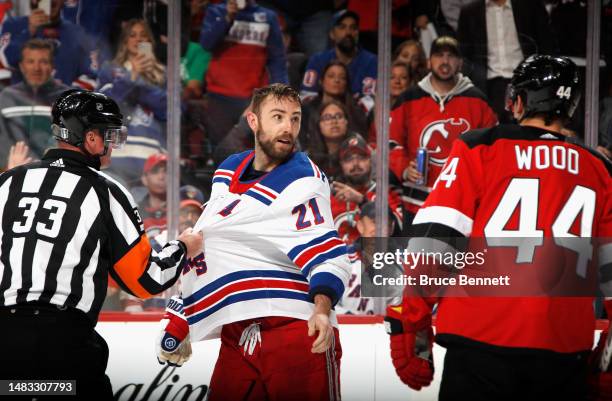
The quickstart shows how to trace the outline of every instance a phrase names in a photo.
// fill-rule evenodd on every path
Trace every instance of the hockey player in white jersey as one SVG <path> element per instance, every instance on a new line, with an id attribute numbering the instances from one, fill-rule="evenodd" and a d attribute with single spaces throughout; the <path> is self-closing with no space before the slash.
<path id="1" fill-rule="evenodd" d="M 181 280 L 183 300 L 183 311 L 174 303 L 166 315 L 158 353 L 159 360 L 181 365 L 189 356 L 187 332 L 192 342 L 221 336 L 222 345 L 209 388 L 208 400 L 335 400 L 340 398 L 339 371 L 341 352 L 335 313 L 332 308 L 342 296 L 351 272 L 346 247 L 335 232 L 330 206 L 330 187 L 327 178 L 304 153 L 294 151 L 300 126 L 301 104 L 297 92 L 286 85 L 275 84 L 255 90 L 247 120 L 255 135 L 255 150 L 232 155 L 215 171 L 211 196 L 197 225 L 205 234 L 204 255 L 193 268 L 184 270 Z"/>

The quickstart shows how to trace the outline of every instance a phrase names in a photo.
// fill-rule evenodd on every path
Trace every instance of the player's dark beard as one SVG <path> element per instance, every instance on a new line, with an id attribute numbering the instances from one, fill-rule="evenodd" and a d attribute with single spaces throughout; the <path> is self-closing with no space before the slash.
<path id="1" fill-rule="evenodd" d="M 343 54 L 348 55 L 352 55 L 354 52 L 356 47 L 356 43 L 355 39 L 351 36 L 347 36 L 342 39 L 337 43 L 337 47 Z"/>
<path id="2" fill-rule="evenodd" d="M 293 146 L 287 151 L 280 151 L 275 149 L 275 143 L 278 138 L 272 138 L 271 140 L 265 141 L 262 140 L 263 132 L 260 127 L 256 133 L 256 141 L 261 149 L 272 162 L 282 162 L 286 160 L 293 152 L 295 148 L 295 143 L 292 137 L 289 134 L 286 138 L 282 138 L 292 141 Z"/>

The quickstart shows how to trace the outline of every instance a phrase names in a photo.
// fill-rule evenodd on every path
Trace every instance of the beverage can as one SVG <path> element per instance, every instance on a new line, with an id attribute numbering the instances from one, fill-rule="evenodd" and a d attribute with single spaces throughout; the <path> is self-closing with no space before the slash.
<path id="1" fill-rule="evenodd" d="M 421 174 L 421 178 L 416 181 L 417 185 L 425 186 L 427 183 L 428 161 L 429 157 L 427 148 L 419 147 L 417 150 L 416 165 L 417 163 L 417 171 Z"/>

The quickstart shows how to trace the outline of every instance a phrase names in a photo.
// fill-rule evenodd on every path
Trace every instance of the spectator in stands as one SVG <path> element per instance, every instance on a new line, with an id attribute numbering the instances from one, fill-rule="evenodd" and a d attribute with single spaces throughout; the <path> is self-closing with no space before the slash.
<path id="1" fill-rule="evenodd" d="M 440 4 L 440 8 L 443 16 L 445 20 L 455 33 L 457 32 L 460 13 L 461 9 L 472 3 L 479 1 L 480 0 L 437 0 Z"/>
<path id="2" fill-rule="evenodd" d="M 166 154 L 159 153 L 152 155 L 146 160 L 141 180 L 143 185 L 147 189 L 147 193 L 140 203 L 139 208 L 146 233 L 149 238 L 153 238 L 166 228 L 166 218 L 167 178 L 167 164 L 168 158 Z"/>
<path id="3" fill-rule="evenodd" d="M 410 75 L 413 85 L 419 82 L 428 72 L 427 61 L 426 56 L 421 43 L 416 40 L 411 39 L 401 43 L 394 52 L 394 61 L 398 61 L 403 62 L 410 66 Z"/>
<path id="4" fill-rule="evenodd" d="M 467 130 L 490 127 L 497 123 L 495 114 L 489 105 L 483 93 L 473 85 L 470 79 L 460 73 L 462 60 L 458 42 L 454 38 L 442 36 L 432 42 L 429 61 L 432 71 L 416 85 L 412 87 L 401 96 L 399 106 L 392 110 L 389 139 L 396 146 L 391 151 L 390 158 L 391 170 L 402 180 L 404 208 L 404 230 L 408 229 L 414 215 L 425 200 L 445 163 L 454 140 Z M 425 147 L 429 153 L 426 182 L 420 186 L 416 183 L 421 178 L 416 169 L 417 148 Z"/>
<path id="5" fill-rule="evenodd" d="M 179 232 L 183 231 L 187 228 L 194 226 L 202 213 L 205 198 L 201 190 L 192 185 L 185 185 L 180 187 L 179 220 Z M 151 241 L 151 246 L 155 249 L 162 249 L 163 245 L 167 242 L 167 230 L 164 230 L 154 238 Z"/>
<path id="6" fill-rule="evenodd" d="M 412 78 L 409 65 L 401 61 L 394 61 L 391 67 L 390 82 L 390 105 L 392 110 L 400 104 L 401 96 L 410 86 L 416 84 Z M 372 146 L 376 148 L 376 127 L 375 108 L 371 112 L 368 116 L 369 128 L 367 137 Z"/>
<path id="7" fill-rule="evenodd" d="M 464 7 L 461 11 L 458 23 L 458 39 L 462 46 L 462 51 L 467 63 L 464 69 L 477 87 L 487 94 L 501 123 L 511 122 L 511 114 L 505 110 L 505 92 L 515 67 L 524 59 L 535 53 L 544 54 L 556 54 L 557 47 L 547 12 L 541 0 L 480 0 Z"/>
<path id="8" fill-rule="evenodd" d="M 344 104 L 335 100 L 331 100 L 320 107 L 318 114 L 319 118 L 315 126 L 309 128 L 307 136 L 302 137 L 301 147 L 307 152 L 310 157 L 317 165 L 328 177 L 332 182 L 340 173 L 340 167 L 338 161 L 338 153 L 340 145 L 349 135 L 347 111 Z"/>
<path id="9" fill-rule="evenodd" d="M 147 167 L 151 166 L 150 174 L 143 175 L 143 182 L 150 190 L 148 200 L 139 206 L 150 241 L 151 247 L 157 251 L 161 251 L 163 244 L 167 242 L 168 234 L 166 227 L 166 194 L 165 185 L 167 156 L 161 154 L 152 156 L 147 162 Z M 194 226 L 202 212 L 202 206 L 204 202 L 204 196 L 198 188 L 190 185 L 180 187 L 179 222 L 179 231 L 182 232 L 185 228 Z M 144 300 L 140 299 L 122 291 L 118 296 L 122 309 L 127 312 L 160 311 L 165 308 L 167 299 L 173 294 L 171 289 L 154 297 Z M 157 205 L 147 210 L 147 201 L 149 205 Z M 163 185 L 163 196 L 159 196 Z"/>
<path id="10" fill-rule="evenodd" d="M 24 141 L 20 141 L 10 147 L 8 154 L 8 158 L 6 162 L 6 168 L 0 168 L 0 172 L 6 171 L 18 166 L 26 164 L 32 162 L 33 160 L 31 156 L 29 156 L 29 148 Z"/>
<path id="11" fill-rule="evenodd" d="M 38 0 L 30 0 L 32 10 L 29 16 L 15 17 L 8 18 L 2 25 L 2 40 L 8 43 L 2 51 L 9 65 L 15 68 L 19 65 L 21 50 L 26 42 L 32 38 L 47 39 L 54 43 L 55 52 L 54 56 L 55 78 L 67 85 L 76 85 L 90 90 L 95 88 L 95 79 L 98 67 L 97 54 L 89 37 L 81 27 L 61 18 L 60 12 L 64 2 L 63 0 L 51 0 L 51 9 L 48 16 L 45 11 L 38 8 Z M 21 78 L 20 74 L 13 74 L 13 82 L 19 82 Z"/>
<path id="12" fill-rule="evenodd" d="M 376 182 L 373 176 L 371 150 L 363 137 L 357 134 L 349 137 L 342 142 L 339 149 L 339 162 L 342 173 L 332 182 L 331 209 L 337 231 L 345 243 L 352 244 L 359 238 L 359 233 L 356 227 L 356 217 L 359 213 L 360 206 L 369 201 L 373 201 L 376 196 Z M 396 234 L 401 234 L 402 215 L 401 192 L 398 179 L 391 176 L 388 198 L 388 202 L 392 211 L 389 218 L 394 220 L 399 230 Z"/>
<path id="13" fill-rule="evenodd" d="M 11 83 L 11 78 L 12 74 L 10 66 L 4 57 L 2 57 L 3 53 L 4 52 L 0 51 L 0 90 L 7 86 Z M 4 22 L 13 11 L 13 0 L 0 0 L 0 22 Z M 8 41 L 8 35 L 2 35 L 0 38 L 0 48 L 4 47 Z"/>
<path id="14" fill-rule="evenodd" d="M 203 83 L 205 74 L 211 58 L 211 54 L 207 51 L 203 49 L 199 43 L 189 41 L 185 53 L 181 58 L 181 75 L 183 86 L 183 90 L 182 99 L 185 100 L 201 98 L 203 93 Z"/>
<path id="15" fill-rule="evenodd" d="M 348 67 L 351 80 L 350 92 L 354 95 L 360 97 L 373 97 L 375 93 L 375 86 L 377 74 L 377 60 L 376 56 L 358 45 L 359 29 L 359 16 L 351 11 L 343 10 L 335 14 L 332 28 L 330 32 L 330 38 L 334 44 L 333 48 L 314 55 L 309 60 L 301 87 L 301 95 L 304 99 L 309 96 L 315 96 L 319 90 L 321 73 L 326 65 L 332 60 L 338 59 Z"/>
<path id="16" fill-rule="evenodd" d="M 179 233 L 187 228 L 193 227 L 199 218 L 202 212 L 202 206 L 204 202 L 204 195 L 199 189 L 191 185 L 185 185 L 180 188 L 179 221 Z M 152 298 L 143 301 L 134 297 L 123 297 L 132 308 L 136 308 L 139 303 L 144 311 L 160 311 L 165 308 L 167 299 L 174 294 L 169 290 L 162 294 Z M 150 240 L 152 249 L 161 250 L 163 245 L 167 242 L 168 235 L 168 231 L 165 229 Z M 196 258 L 203 258 L 203 254 L 199 254 Z"/>
<path id="17" fill-rule="evenodd" d="M 66 0 L 61 11 L 62 18 L 83 28 L 89 37 L 98 58 L 98 62 L 101 63 L 112 58 L 113 53 L 110 46 L 110 35 L 113 28 L 113 18 L 117 10 L 118 0 L 107 1 L 93 0 Z"/>
<path id="18" fill-rule="evenodd" d="M 199 189 L 192 185 L 185 185 L 180 188 L 179 233 L 190 227 L 194 227 L 202 212 L 205 201 L 203 193 Z"/>
<path id="19" fill-rule="evenodd" d="M 337 313 L 345 314 L 366 315 L 375 314 L 373 298 L 361 297 L 361 282 L 362 262 L 364 250 L 361 246 L 368 247 L 373 246 L 373 240 L 368 241 L 356 241 L 354 244 L 347 247 L 352 270 L 350 279 L 342 298 L 335 307 Z M 364 202 L 356 215 L 354 224 L 361 238 L 367 239 L 376 237 L 376 208 L 374 202 Z M 393 232 L 395 228 L 395 220 L 391 217 L 393 214 L 389 208 L 388 232 Z M 396 295 L 401 295 L 401 291 Z M 388 294 L 389 297 L 394 294 Z"/>
<path id="20" fill-rule="evenodd" d="M 278 11 L 278 14 L 284 17 L 291 32 L 297 43 L 297 47 L 309 57 L 316 53 L 324 51 L 328 46 L 328 33 L 332 23 L 333 13 L 336 1 L 332 0 L 314 0 L 304 1 L 272 0 L 259 0 L 260 4 Z"/>
<path id="21" fill-rule="evenodd" d="M 299 88 L 302 80 L 309 57 L 300 49 L 293 46 L 295 40 L 287 23 L 286 17 L 285 19 L 281 13 L 278 16 L 286 54 L 289 85 L 294 88 Z M 327 36 L 324 34 L 325 40 L 325 49 L 327 42 Z M 330 24 L 331 22 L 331 11 L 330 13 Z M 326 33 L 329 29 L 329 26 L 325 31 Z"/>
<path id="22" fill-rule="evenodd" d="M 151 50 L 154 40 L 145 20 L 134 19 L 127 22 L 123 29 L 118 50 L 114 60 L 103 65 L 99 75 L 99 91 L 113 98 L 119 105 L 129 130 L 126 146 L 113 152 L 113 163 L 109 170 L 123 179 L 129 187 L 139 183 L 145 162 L 150 155 L 163 151 L 166 144 L 165 124 L 167 110 L 166 75 L 164 66 L 158 62 Z"/>
<path id="23" fill-rule="evenodd" d="M 50 124 L 51 116 L 51 107 L 58 95 L 69 88 L 65 85 L 52 79 L 52 72 L 54 68 L 53 59 L 53 45 L 48 41 L 40 39 L 31 39 L 24 44 L 19 67 L 25 81 L 9 86 L 0 92 L 0 158 L 2 165 L 6 161 L 9 149 L 19 141 L 24 142 L 29 146 L 31 158 L 39 159 L 47 148 L 55 144 L 55 140 L 51 132 Z"/>
<path id="24" fill-rule="evenodd" d="M 400 95 L 407 90 L 413 81 L 410 72 L 410 67 L 405 63 L 401 61 L 394 61 L 391 67 L 390 82 L 391 109 L 395 107 L 399 102 Z"/>
<path id="25" fill-rule="evenodd" d="M 457 29 L 452 27 L 447 20 L 444 12 L 447 6 L 456 7 L 461 7 L 453 3 L 464 2 L 469 0 L 411 0 L 410 5 L 412 11 L 414 22 L 414 29 L 424 46 L 430 45 L 429 39 L 423 39 L 428 35 L 427 31 L 436 35 L 430 38 L 432 40 L 439 36 L 455 36 L 455 30 Z M 440 3 L 445 3 L 444 5 Z M 458 9 L 457 16 L 458 18 Z"/>
<path id="26" fill-rule="evenodd" d="M 325 67 L 322 72 L 320 90 L 316 96 L 308 98 L 303 102 L 302 133 L 318 121 L 319 117 L 318 112 L 322 104 L 327 103 L 332 100 L 343 103 L 348 114 L 348 130 L 362 133 L 367 130 L 367 124 L 365 112 L 357 103 L 351 95 L 349 90 L 350 82 L 348 70 L 345 64 L 338 60 L 331 60 Z"/>
<path id="27" fill-rule="evenodd" d="M 190 26 L 190 40 L 192 41 L 199 42 L 200 34 L 202 23 L 204 19 L 209 0 L 190 0 L 189 3 L 190 8 L 189 12 Z"/>
<path id="28" fill-rule="evenodd" d="M 208 118 L 204 121 L 208 138 L 215 151 L 228 155 L 244 147 L 243 138 L 227 135 L 248 105 L 252 90 L 270 83 L 288 83 L 286 55 L 277 15 L 271 10 L 257 5 L 254 0 L 247 0 L 245 8 L 239 10 L 237 0 L 227 0 L 223 3 L 209 5 L 202 27 L 200 41 L 203 48 L 213 54 L 206 74 L 207 94 L 205 98 Z"/>

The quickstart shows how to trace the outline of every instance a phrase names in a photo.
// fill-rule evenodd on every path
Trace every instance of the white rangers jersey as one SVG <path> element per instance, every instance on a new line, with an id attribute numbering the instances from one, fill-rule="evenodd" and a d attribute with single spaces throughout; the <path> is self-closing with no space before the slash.
<path id="1" fill-rule="evenodd" d="M 218 337 L 224 324 L 253 318 L 271 316 L 284 316 L 307 320 L 313 312 L 312 298 L 318 293 L 328 295 L 334 304 L 342 297 L 351 270 L 346 246 L 339 238 L 334 226 L 330 206 L 330 188 L 326 177 L 304 153 L 296 153 L 288 160 L 260 178 L 247 182 L 239 181 L 253 159 L 254 151 L 249 151 L 231 156 L 220 165 L 214 175 L 211 196 L 195 228 L 204 231 L 204 259 L 184 270 L 181 281 L 185 315 L 190 325 L 192 341 Z M 336 326 L 335 312 L 330 318 Z"/>

